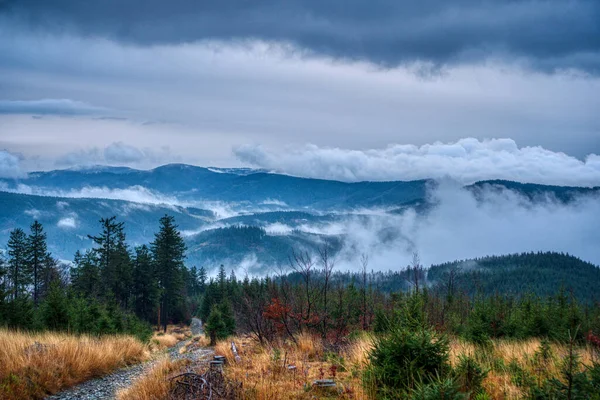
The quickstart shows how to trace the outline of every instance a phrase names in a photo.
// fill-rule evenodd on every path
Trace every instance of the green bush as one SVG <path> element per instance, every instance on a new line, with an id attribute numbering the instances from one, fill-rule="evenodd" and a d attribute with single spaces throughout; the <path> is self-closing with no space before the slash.
<path id="1" fill-rule="evenodd" d="M 435 381 L 437 377 L 446 375 L 450 370 L 448 359 L 449 344 L 447 338 L 427 329 L 413 331 L 406 329 L 399 328 L 375 340 L 375 344 L 369 355 L 370 365 L 365 372 L 364 378 L 366 387 L 374 388 L 377 393 L 384 398 L 400 396 L 407 393 L 419 383 L 426 385 Z"/>
<path id="2" fill-rule="evenodd" d="M 468 398 L 475 398 L 482 390 L 481 386 L 483 381 L 487 375 L 488 371 L 483 369 L 477 362 L 476 360 L 470 357 L 461 355 L 459 358 L 459 362 L 455 369 L 455 375 L 461 391 L 467 394 Z"/>
<path id="3" fill-rule="evenodd" d="M 411 394 L 410 399 L 413 400 L 463 400 L 467 398 L 465 394 L 460 393 L 457 382 L 450 378 L 438 379 L 427 384 L 418 384 Z"/>

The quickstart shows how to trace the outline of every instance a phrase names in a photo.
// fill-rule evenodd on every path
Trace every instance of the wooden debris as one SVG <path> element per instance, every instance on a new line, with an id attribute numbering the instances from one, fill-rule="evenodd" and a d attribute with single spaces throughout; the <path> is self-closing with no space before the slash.
<path id="1" fill-rule="evenodd" d="M 242 361 L 241 360 L 241 357 L 239 356 L 237 348 L 234 341 L 232 341 L 231 344 L 232 353 L 233 353 L 235 361 L 238 362 Z"/>

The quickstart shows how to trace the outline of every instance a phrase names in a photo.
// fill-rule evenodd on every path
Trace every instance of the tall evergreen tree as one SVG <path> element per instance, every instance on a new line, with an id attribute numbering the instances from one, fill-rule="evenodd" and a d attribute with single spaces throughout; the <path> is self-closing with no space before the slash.
<path id="1" fill-rule="evenodd" d="M 135 248 L 135 256 L 133 262 L 133 279 L 134 307 L 136 315 L 144 320 L 151 321 L 155 318 L 155 311 L 157 310 L 159 299 L 159 288 L 156 273 L 149 248 L 145 245 Z"/>
<path id="2" fill-rule="evenodd" d="M 100 270 L 101 283 L 104 287 L 104 292 L 107 298 L 116 297 L 119 304 L 126 307 L 128 303 L 132 281 L 132 271 L 130 255 L 125 241 L 124 222 L 117 222 L 115 216 L 108 218 L 103 218 L 99 221 L 102 226 L 102 233 L 97 236 L 88 236 L 98 246 L 93 250 L 97 254 Z"/>
<path id="3" fill-rule="evenodd" d="M 99 288 L 100 280 L 98 262 L 96 252 L 89 250 L 82 254 L 78 251 L 77 251 L 74 258 L 75 267 L 71 268 L 71 280 L 72 286 L 75 292 L 85 297 L 96 298 L 99 296 Z"/>
<path id="4" fill-rule="evenodd" d="M 220 299 L 225 299 L 227 292 L 227 277 L 224 265 L 220 264 L 219 271 L 217 276 L 217 280 L 219 289 L 219 293 Z"/>
<path id="5" fill-rule="evenodd" d="M 166 215 L 160 219 L 160 227 L 159 232 L 155 235 L 155 239 L 151 245 L 152 252 L 157 274 L 160 291 L 160 300 L 161 320 L 165 333 L 167 327 L 168 319 L 173 316 L 176 308 L 181 302 L 185 288 L 185 284 L 183 278 L 184 261 L 186 248 L 184 241 L 175 224 L 174 217 Z"/>
<path id="6" fill-rule="evenodd" d="M 31 232 L 28 238 L 27 249 L 27 257 L 28 269 L 32 272 L 33 284 L 32 292 L 34 305 L 37 307 L 39 303 L 42 283 L 44 272 L 44 267 L 48 265 L 48 259 L 49 255 L 47 250 L 46 237 L 42 224 L 36 220 L 30 227 Z"/>
<path id="7" fill-rule="evenodd" d="M 188 296 L 194 297 L 198 296 L 200 291 L 199 292 L 198 272 L 197 268 L 194 266 L 188 271 L 187 275 L 187 279 L 186 281 Z"/>
<path id="8" fill-rule="evenodd" d="M 31 275 L 28 267 L 27 258 L 27 236 L 23 230 L 18 227 L 10 232 L 9 240 L 7 245 L 8 249 L 9 260 L 8 262 L 9 266 L 8 270 L 11 289 L 11 298 L 15 300 L 25 293 L 28 285 L 31 283 Z"/>
<path id="9" fill-rule="evenodd" d="M 198 276 L 199 292 L 203 294 L 206 290 L 206 286 L 208 277 L 207 274 L 206 269 L 202 266 L 201 266 L 198 272 Z"/>

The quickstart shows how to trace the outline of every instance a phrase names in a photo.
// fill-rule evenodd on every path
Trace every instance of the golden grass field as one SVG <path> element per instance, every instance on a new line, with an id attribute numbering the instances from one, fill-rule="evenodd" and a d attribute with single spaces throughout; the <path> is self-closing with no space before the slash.
<path id="1" fill-rule="evenodd" d="M 285 399 L 314 399 L 316 394 L 311 387 L 313 380 L 334 377 L 343 389 L 342 393 L 328 398 L 349 399 L 374 399 L 369 389 L 363 387 L 361 376 L 364 369 L 368 364 L 368 353 L 373 344 L 371 339 L 367 334 L 353 341 L 336 356 L 328 353 L 321 345 L 319 339 L 308 335 L 301 335 L 298 339 L 298 345 L 287 343 L 281 343 L 274 346 L 261 346 L 249 339 L 240 337 L 234 339 L 242 358 L 242 362 L 236 363 L 230 349 L 230 341 L 217 342 L 214 353 L 228 357 L 228 365 L 225 369 L 226 378 L 241 382 L 245 399 L 268 400 Z M 559 376 L 560 362 L 568 352 L 566 346 L 551 343 L 552 358 L 542 370 L 533 360 L 535 352 L 540 348 L 540 340 L 534 339 L 523 341 L 496 341 L 489 350 L 484 351 L 469 343 L 453 338 L 450 343 L 450 364 L 456 365 L 460 355 L 469 355 L 475 358 L 489 373 L 482 385 L 493 400 L 524 399 L 527 395 L 512 381 L 510 368 L 516 365 L 534 375 Z M 584 348 L 580 348 L 581 361 L 587 365 L 591 365 L 591 350 Z M 288 370 L 287 365 L 294 365 L 296 369 Z"/>
<path id="2" fill-rule="evenodd" d="M 5 400 L 16 399 L 43 398 L 47 395 L 89 379 L 107 374 L 116 369 L 145 360 L 149 355 L 147 347 L 135 338 L 127 336 L 103 336 L 98 338 L 89 336 L 76 336 L 60 333 L 28 333 L 0 330 L 0 397 Z"/>
<path id="3" fill-rule="evenodd" d="M 188 329 L 170 326 L 166 334 L 156 332 L 149 344 L 143 344 L 134 338 L 126 336 L 76 336 L 60 333 L 43 333 L 37 334 L 0 330 L 0 396 L 3 400 L 41 398 L 89 379 L 107 374 L 119 368 L 148 359 L 153 354 L 192 336 Z M 224 376 L 229 380 L 241 383 L 242 399 L 273 400 L 326 398 L 311 387 L 315 379 L 334 378 L 342 391 L 327 398 L 349 399 L 374 399 L 372 392 L 363 386 L 362 373 L 368 364 L 368 354 L 372 346 L 372 338 L 366 333 L 335 352 L 326 351 L 319 337 L 303 334 L 297 337 L 297 344 L 284 342 L 262 345 L 247 337 L 234 337 L 242 362 L 236 362 L 231 351 L 231 340 L 219 341 L 215 347 L 215 354 L 224 355 L 228 360 Z M 460 355 L 468 355 L 475 358 L 489 372 L 483 383 L 484 390 L 494 399 L 525 399 L 525 393 L 515 383 L 512 375 L 516 367 L 536 377 L 559 376 L 560 363 L 567 353 L 566 345 L 550 344 L 552 356 L 542 368 L 534 362 L 534 355 L 540 347 L 540 340 L 512 341 L 504 340 L 494 341 L 492 346 L 485 350 L 455 338 L 450 341 L 450 363 L 456 366 Z M 168 398 L 169 384 L 167 377 L 186 368 L 186 361 L 171 361 L 158 355 L 159 359 L 151 370 L 118 394 L 118 400 L 159 400 Z M 179 351 L 186 352 L 189 347 L 208 346 L 208 339 L 198 335 Z M 582 363 L 589 366 L 592 361 L 591 351 L 586 348 L 578 348 Z"/>
<path id="4" fill-rule="evenodd" d="M 173 361 L 166 358 L 161 360 L 151 369 L 149 373 L 144 375 L 139 379 L 133 382 L 131 386 L 118 392 L 117 397 L 118 400 L 162 400 L 168 398 L 170 387 L 168 376 L 177 371 L 185 367 L 187 360 L 181 360 Z"/>
<path id="5" fill-rule="evenodd" d="M 64 333 L 29 333 L 0 329 L 0 399 L 5 400 L 40 399 L 84 381 L 110 373 L 117 369 L 149 359 L 152 353 L 172 346 L 181 340 L 191 336 L 189 329 L 170 325 L 166 334 L 156 332 L 148 345 L 131 336 L 119 335 L 108 335 L 99 337 L 84 335 L 77 336 Z"/>

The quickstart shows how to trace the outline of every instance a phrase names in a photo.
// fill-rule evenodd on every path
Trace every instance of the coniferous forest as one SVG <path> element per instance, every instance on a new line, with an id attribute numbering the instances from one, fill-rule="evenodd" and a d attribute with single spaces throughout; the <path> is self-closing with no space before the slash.
<path id="1" fill-rule="evenodd" d="M 563 253 L 528 253 L 455 262 L 424 268 L 415 253 L 412 263 L 398 271 L 376 272 L 369 269 L 369 258 L 364 254 L 357 262 L 358 272 L 336 271 L 334 249 L 325 245 L 316 253 L 295 250 L 289 257 L 289 263 L 280 273 L 262 277 L 236 276 L 234 269 L 223 266 L 211 277 L 203 267 L 187 267 L 185 261 L 186 247 L 173 217 L 166 215 L 159 220 L 154 241 L 134 247 L 127 242 L 123 223 L 114 217 L 100 219 L 97 231 L 89 236 L 94 245 L 92 249 L 76 252 L 72 265 L 59 261 L 48 252 L 47 237 L 41 224 L 35 220 L 28 232 L 14 228 L 7 244 L 8 250 L 0 265 L 0 324 L 8 328 L 34 332 L 63 331 L 72 334 L 129 334 L 147 342 L 152 334 L 152 326 L 165 332 L 170 324 L 188 324 L 193 316 L 203 321 L 209 346 L 234 335 L 245 335 L 263 346 L 276 346 L 284 341 L 301 347 L 304 335 L 312 335 L 333 352 L 364 334 L 372 335 L 374 346 L 368 353 L 370 364 L 362 373 L 364 383 L 377 398 L 439 398 L 435 393 L 455 390 L 459 399 L 461 393 L 485 393 L 478 388 L 464 389 L 466 378 L 483 380 L 486 373 L 474 358 L 463 358 L 455 368 L 448 363 L 450 337 L 486 351 L 498 340 L 540 340 L 544 343 L 558 343 L 600 350 L 600 310 L 596 290 L 600 281 L 598 267 Z M 583 398 L 599 388 L 597 360 L 592 359 L 592 369 L 582 369 L 575 353 L 569 353 L 571 366 L 562 371 L 568 379 L 522 377 L 520 384 L 532 398 Z M 407 379 L 398 379 L 397 369 L 407 374 Z M 426 397 L 427 390 L 435 395 Z"/>

